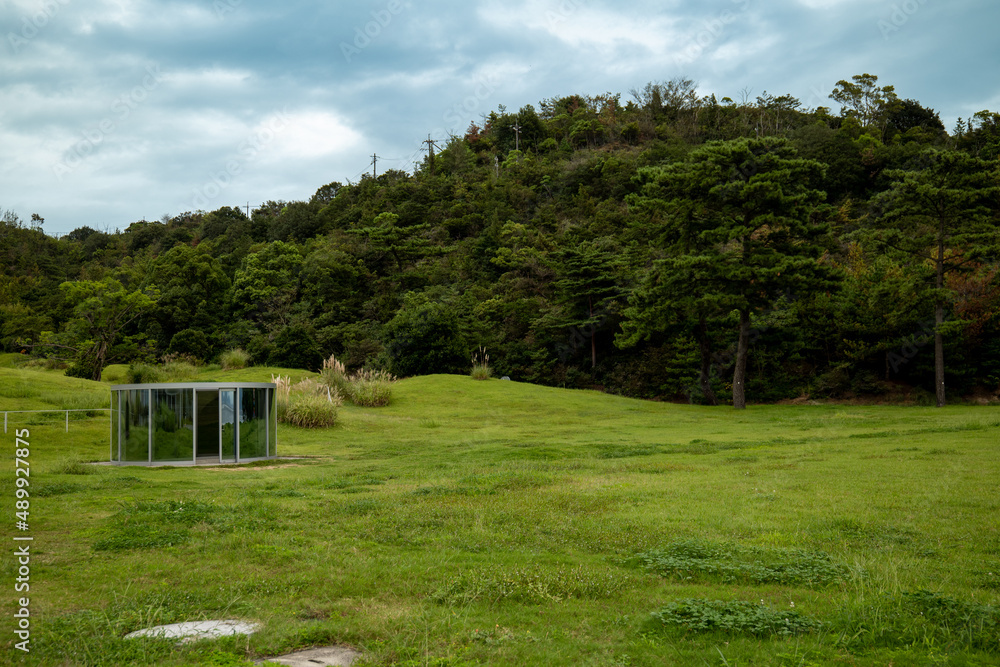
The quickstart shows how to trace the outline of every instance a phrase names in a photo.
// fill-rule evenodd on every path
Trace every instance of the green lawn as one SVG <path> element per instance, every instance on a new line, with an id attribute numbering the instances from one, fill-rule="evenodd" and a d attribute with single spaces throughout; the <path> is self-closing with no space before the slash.
<path id="1" fill-rule="evenodd" d="M 365 651 L 364 665 L 1000 665 L 1000 410 L 988 407 L 759 406 L 743 411 L 645 402 L 596 393 L 456 376 L 428 376 L 398 382 L 389 408 L 342 407 L 337 427 L 315 432 L 279 426 L 279 454 L 310 457 L 281 465 L 208 468 L 110 468 L 78 464 L 109 457 L 106 417 L 74 418 L 67 435 L 62 416 L 11 419 L 2 496 L 14 506 L 13 428 L 31 428 L 32 646 L 26 665 L 230 664 L 316 645 L 345 644 Z M 0 366 L 0 410 L 107 406 L 108 385 Z M 263 624 L 255 636 L 177 647 L 159 640 L 124 640 L 122 635 L 149 625 L 214 618 L 243 618 Z M 5 660 L 18 664 L 26 657 L 13 648 L 15 560 L 3 559 Z M 202 379 L 269 380 L 274 368 L 204 372 Z"/>

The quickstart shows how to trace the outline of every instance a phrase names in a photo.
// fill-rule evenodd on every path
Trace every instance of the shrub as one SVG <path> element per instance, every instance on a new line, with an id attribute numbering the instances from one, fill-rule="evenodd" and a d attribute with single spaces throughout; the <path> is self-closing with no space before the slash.
<path id="1" fill-rule="evenodd" d="M 304 380 L 293 386 L 289 377 L 271 377 L 277 386 L 277 418 L 280 422 L 307 428 L 320 428 L 334 426 L 338 417 L 338 409 L 342 402 L 339 392 L 311 379 Z"/>
<path id="2" fill-rule="evenodd" d="M 200 355 L 207 357 L 206 353 L 211 347 L 211 343 L 207 335 L 202 331 L 188 328 L 174 334 L 170 341 L 168 348 L 171 353 L 177 355 L 182 355 L 194 357 Z"/>
<path id="3" fill-rule="evenodd" d="M 174 360 L 163 363 L 162 370 L 168 381 L 176 382 L 189 380 L 197 376 L 198 370 L 196 366 L 187 361 L 179 360 Z"/>
<path id="4" fill-rule="evenodd" d="M 355 405 L 363 407 L 380 407 L 388 405 L 391 399 L 391 385 L 395 382 L 396 378 L 385 370 L 374 371 L 368 370 L 362 370 L 350 376 L 347 396 Z"/>
<path id="5" fill-rule="evenodd" d="M 472 355 L 472 364 L 471 377 L 476 380 L 488 380 L 492 375 L 492 370 L 489 366 L 489 356 L 484 347 L 480 347 L 478 351 Z"/>
<path id="6" fill-rule="evenodd" d="M 348 374 L 344 365 L 331 355 L 324 363 L 320 375 L 320 383 L 339 396 L 345 397 L 356 405 L 363 407 L 379 407 L 388 405 L 391 399 L 391 385 L 397 379 L 385 370 L 362 370 L 352 374 Z"/>
<path id="7" fill-rule="evenodd" d="M 290 400 L 291 381 L 289 376 L 282 377 L 281 375 L 275 377 L 272 373 L 271 380 L 276 386 L 276 417 L 279 422 L 283 423 L 287 423 L 287 410 Z"/>
<path id="8" fill-rule="evenodd" d="M 384 335 L 393 373 L 403 377 L 439 373 L 464 373 L 467 347 L 462 335 L 461 326 L 456 310 L 452 305 L 433 301 L 427 295 L 411 293 L 404 298 L 404 304 L 384 327 Z"/>
<path id="9" fill-rule="evenodd" d="M 315 394 L 299 393 L 292 397 L 284 411 L 284 422 L 306 428 L 321 428 L 335 425 L 338 417 L 338 405 L 329 398 Z M 279 417 L 283 412 L 279 410 Z"/>
<path id="10" fill-rule="evenodd" d="M 314 370 L 318 368 L 322 361 L 322 355 L 314 334 L 310 329 L 302 326 L 293 325 L 282 329 L 274 339 L 274 344 L 267 358 L 268 365 L 297 369 Z"/>
<path id="11" fill-rule="evenodd" d="M 65 371 L 65 375 L 69 377 L 76 377 L 86 379 L 93 379 L 100 376 L 100 370 L 92 363 L 85 361 L 78 361 L 68 367 Z"/>
<path id="12" fill-rule="evenodd" d="M 349 384 L 348 374 L 345 365 L 336 359 L 332 354 L 328 359 L 324 360 L 320 374 L 321 382 L 328 387 L 337 390 L 342 396 L 349 396 L 348 388 Z"/>
<path id="13" fill-rule="evenodd" d="M 139 362 L 135 362 L 129 365 L 126 375 L 128 384 L 140 384 L 161 382 L 164 381 L 165 373 L 159 368 L 150 364 Z"/>
<path id="14" fill-rule="evenodd" d="M 245 368 L 248 364 L 251 356 L 241 348 L 236 348 L 225 351 L 220 356 L 220 360 L 223 370 L 232 370 Z"/>

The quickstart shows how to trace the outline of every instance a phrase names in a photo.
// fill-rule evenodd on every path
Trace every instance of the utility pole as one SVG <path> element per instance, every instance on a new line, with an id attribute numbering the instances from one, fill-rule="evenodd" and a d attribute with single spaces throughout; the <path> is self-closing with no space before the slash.
<path id="1" fill-rule="evenodd" d="M 420 143 L 427 144 L 429 168 L 432 176 L 434 173 L 434 149 L 436 141 L 431 138 L 430 134 L 428 134 L 428 139 Z"/>
<path id="2" fill-rule="evenodd" d="M 519 138 L 520 132 L 522 128 L 519 124 L 514 124 L 513 127 L 516 137 L 516 150 L 519 150 Z"/>
<path id="3" fill-rule="evenodd" d="M 373 177 L 373 178 L 377 177 L 377 155 L 373 153 L 372 157 Z"/>
<path id="4" fill-rule="evenodd" d="M 249 200 L 246 205 L 246 215 L 248 219 L 250 217 L 249 204 Z"/>

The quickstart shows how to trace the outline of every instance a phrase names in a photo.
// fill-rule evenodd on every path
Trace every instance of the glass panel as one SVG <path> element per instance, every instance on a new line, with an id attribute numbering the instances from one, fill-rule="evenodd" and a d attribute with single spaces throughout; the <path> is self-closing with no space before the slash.
<path id="1" fill-rule="evenodd" d="M 240 459 L 265 458 L 267 454 L 266 440 L 267 428 L 265 411 L 266 389 L 242 389 L 241 394 L 240 425 Z"/>
<path id="2" fill-rule="evenodd" d="M 215 390 L 205 391 L 197 391 L 198 408 L 197 423 L 197 456 L 219 458 L 220 454 L 219 392 Z"/>
<path id="3" fill-rule="evenodd" d="M 223 461 L 235 461 L 236 448 L 235 403 L 235 390 L 219 390 L 219 397 L 221 430 L 221 453 Z"/>
<path id="4" fill-rule="evenodd" d="M 268 416 L 269 426 L 269 433 L 268 456 L 276 456 L 277 436 L 277 421 L 276 392 L 272 388 L 267 390 L 269 405 L 269 412 Z"/>
<path id="5" fill-rule="evenodd" d="M 118 391 L 111 391 L 111 398 L 110 439 L 111 439 L 110 460 L 115 461 L 120 461 L 120 427 L 119 400 Z"/>
<path id="6" fill-rule="evenodd" d="M 191 389 L 153 389 L 154 403 L 153 461 L 190 461 L 193 457 L 193 430 L 194 426 L 192 402 L 193 398 Z"/>
<path id="7" fill-rule="evenodd" d="M 149 390 L 134 389 L 123 391 L 123 411 L 122 436 L 124 438 L 123 461 L 149 461 Z"/>

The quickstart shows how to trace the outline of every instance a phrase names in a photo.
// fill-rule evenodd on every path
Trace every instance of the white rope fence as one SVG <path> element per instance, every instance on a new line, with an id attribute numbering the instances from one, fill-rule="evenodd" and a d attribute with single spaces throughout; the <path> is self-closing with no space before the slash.
<path id="1" fill-rule="evenodd" d="M 97 412 L 104 411 L 111 412 L 111 408 L 91 408 L 89 409 L 62 409 L 40 410 L 17 410 L 3 411 L 4 415 L 4 433 L 8 433 L 8 414 L 33 413 L 66 413 L 65 420 L 65 429 L 68 434 L 69 428 L 69 412 Z"/>

